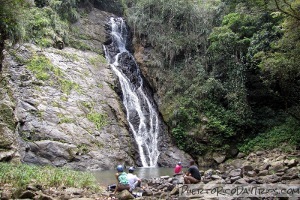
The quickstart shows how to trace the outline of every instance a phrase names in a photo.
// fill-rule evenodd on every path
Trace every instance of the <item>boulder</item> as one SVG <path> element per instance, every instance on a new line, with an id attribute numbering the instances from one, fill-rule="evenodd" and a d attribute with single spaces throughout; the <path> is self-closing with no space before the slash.
<path id="1" fill-rule="evenodd" d="M 284 167 L 283 162 L 281 161 L 274 161 L 276 162 L 271 162 L 270 165 L 272 166 L 269 167 L 269 171 L 277 172 L 283 169 Z"/>
<path id="2" fill-rule="evenodd" d="M 177 186 L 173 188 L 173 189 L 170 193 L 170 195 L 175 195 L 179 194 L 179 187 Z"/>
<path id="3" fill-rule="evenodd" d="M 42 193 L 38 195 L 34 198 L 41 200 L 54 200 L 56 199 L 48 195 Z M 88 200 L 87 198 L 86 200 Z"/>
<path id="4" fill-rule="evenodd" d="M 120 192 L 120 194 L 119 192 L 117 196 L 119 200 L 123 200 L 134 199 L 134 197 L 128 190 L 124 190 Z"/>
<path id="5" fill-rule="evenodd" d="M 239 176 L 233 176 L 231 177 L 230 178 L 230 179 L 232 183 L 242 178 Z"/>
<path id="6" fill-rule="evenodd" d="M 142 195 L 143 196 L 152 196 L 153 194 L 153 192 L 149 189 L 144 189 L 144 191 Z"/>
<path id="7" fill-rule="evenodd" d="M 245 174 L 244 175 L 251 177 L 255 177 L 257 175 L 255 171 L 247 171 L 243 173 Z"/>
<path id="8" fill-rule="evenodd" d="M 290 168 L 297 166 L 298 162 L 298 160 L 294 159 L 290 159 L 292 160 L 285 160 L 284 163 L 286 165 Z"/>
<path id="9" fill-rule="evenodd" d="M 269 171 L 267 170 L 261 170 L 263 171 L 258 171 L 260 172 L 256 175 L 259 176 L 265 176 L 269 174 Z"/>
<path id="10" fill-rule="evenodd" d="M 257 151 L 256 154 L 257 156 L 261 156 L 265 154 L 265 151 Z"/>
<path id="11" fill-rule="evenodd" d="M 233 183 L 236 184 L 248 184 L 248 181 L 245 180 L 247 179 L 241 178 L 237 180 Z"/>
<path id="12" fill-rule="evenodd" d="M 219 164 L 224 162 L 226 158 L 226 155 L 222 153 L 216 153 L 218 152 L 214 153 L 213 154 L 213 159 Z"/>
<path id="13" fill-rule="evenodd" d="M 245 153 L 239 152 L 237 156 L 237 158 L 240 158 L 238 159 L 243 158 L 247 155 L 243 154 Z"/>
<path id="14" fill-rule="evenodd" d="M 19 197 L 21 199 L 33 199 L 34 195 L 35 196 L 37 195 L 32 191 L 28 190 L 23 192 L 22 193 Z"/>
<path id="15" fill-rule="evenodd" d="M 252 166 L 250 165 L 244 165 L 242 168 L 244 172 L 251 171 L 253 171 L 254 170 Z"/>
<path id="16" fill-rule="evenodd" d="M 218 175 L 212 175 L 211 178 L 213 180 L 221 179 L 223 178 Z"/>
<path id="17" fill-rule="evenodd" d="M 262 179 L 263 183 L 276 183 L 282 180 L 281 179 L 281 178 L 276 175 L 266 175 L 268 176 L 263 176 Z"/>
<path id="18" fill-rule="evenodd" d="M 242 170 L 240 169 L 233 169 L 235 170 L 231 170 L 229 174 L 229 177 L 236 177 L 240 176 L 241 178 L 242 174 Z"/>

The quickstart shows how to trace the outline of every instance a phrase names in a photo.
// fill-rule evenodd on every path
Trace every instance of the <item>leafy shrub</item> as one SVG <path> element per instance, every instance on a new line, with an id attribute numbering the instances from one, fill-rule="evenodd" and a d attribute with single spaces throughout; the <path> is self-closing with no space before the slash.
<path id="1" fill-rule="evenodd" d="M 174 66 L 174 63 L 177 57 L 188 59 L 193 52 L 204 51 L 206 44 L 206 38 L 211 29 L 212 21 L 211 14 L 207 9 L 203 9 L 200 5 L 196 5 L 190 1 L 185 1 L 171 0 L 167 1 L 159 0 L 145 0 L 141 1 L 125 1 L 128 6 L 126 11 L 128 20 L 140 38 L 146 37 L 153 47 L 164 55 L 169 66 Z"/>
<path id="2" fill-rule="evenodd" d="M 67 20 L 71 22 L 75 22 L 79 19 L 80 15 L 78 11 L 77 11 L 79 0 L 50 0 L 49 4 L 52 9 L 56 11 L 62 19 L 63 20 Z"/>
<path id="3" fill-rule="evenodd" d="M 68 32 L 68 23 L 61 20 L 55 11 L 49 7 L 38 8 L 36 7 L 31 7 L 26 10 L 27 14 L 24 19 L 24 25 L 26 33 L 26 37 L 24 39 L 27 41 L 32 41 L 39 45 L 44 47 L 48 47 L 54 45 L 57 41 L 61 40 L 62 41 L 67 42 Z"/>
<path id="4" fill-rule="evenodd" d="M 239 150 L 246 153 L 263 149 L 269 149 L 278 148 L 287 149 L 287 146 L 291 148 L 288 149 L 295 149 L 300 143 L 300 125 L 299 121 L 293 118 L 288 118 L 285 122 L 279 125 L 272 128 L 268 131 L 263 133 L 258 134 L 257 136 L 251 139 L 249 139 L 245 142 L 239 147 Z"/>

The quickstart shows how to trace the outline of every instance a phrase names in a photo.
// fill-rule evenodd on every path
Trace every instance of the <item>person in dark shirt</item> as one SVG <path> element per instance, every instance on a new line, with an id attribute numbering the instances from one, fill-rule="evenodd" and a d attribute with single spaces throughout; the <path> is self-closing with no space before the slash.
<path id="1" fill-rule="evenodd" d="M 189 166 L 188 171 L 184 177 L 184 183 L 187 184 L 195 184 L 200 182 L 201 181 L 201 177 L 198 167 L 196 166 L 194 161 L 191 161 L 190 164 L 190 168 Z"/>

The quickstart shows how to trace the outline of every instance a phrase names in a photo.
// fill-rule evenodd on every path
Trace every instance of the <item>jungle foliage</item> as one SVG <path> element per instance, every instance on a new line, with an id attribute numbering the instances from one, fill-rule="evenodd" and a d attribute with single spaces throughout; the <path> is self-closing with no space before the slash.
<path id="1" fill-rule="evenodd" d="M 230 151 L 237 148 L 241 151 L 248 152 L 252 150 L 271 148 L 283 146 L 287 149 L 299 148 L 299 132 L 297 128 L 300 124 L 299 108 L 300 90 L 300 53 L 300 32 L 299 28 L 300 0 L 271 0 L 231 1 L 225 0 L 205 1 L 199 0 L 193 1 L 171 0 L 167 1 L 159 0 L 123 0 L 126 16 L 136 36 L 145 48 L 152 48 L 153 55 L 157 55 L 158 60 L 155 64 L 164 75 L 158 79 L 165 85 L 161 89 L 162 113 L 172 133 L 174 140 L 180 148 L 192 154 L 195 158 L 210 151 Z"/>
<path id="2" fill-rule="evenodd" d="M 22 12 L 21 8 L 24 4 L 23 0 L 0 0 L 0 52 L 0 72 L 2 69 L 3 52 L 5 44 L 5 40 L 9 39 L 14 43 L 18 41 L 22 38 L 23 34 L 23 30 L 19 22 L 20 17 L 22 13 Z"/>
<path id="3" fill-rule="evenodd" d="M 146 64 L 150 67 L 159 69 L 163 76 L 159 77 L 160 87 L 161 112 L 171 130 L 174 140 L 179 147 L 197 157 L 211 151 L 230 151 L 238 148 L 242 151 L 247 152 L 258 149 L 285 146 L 285 149 L 299 148 L 300 100 L 300 0 L 208 0 L 121 0 L 125 15 L 138 41 L 146 48 L 150 49 L 154 60 Z M 72 45 L 69 32 L 70 24 L 79 19 L 81 13 L 81 6 L 89 7 L 103 7 L 109 0 L 34 0 L 35 5 L 30 5 L 24 0 L 0 0 L 0 61 L 2 61 L 2 52 L 5 40 L 15 41 L 22 40 L 32 42 L 44 47 L 55 46 L 57 42 L 62 42 L 66 45 Z M 109 5 L 106 9 L 115 10 Z M 82 44 L 74 47 L 83 48 Z"/>
<path id="4" fill-rule="evenodd" d="M 85 1 L 81 0 L 37 0 L 33 1 L 19 0 L 1 0 L 0 17 L 0 28 L 1 32 L 0 36 L 1 46 L 1 54 L 4 47 L 4 41 L 9 38 L 11 42 L 22 40 L 25 42 L 31 42 L 43 47 L 47 47 L 52 46 L 61 48 L 65 45 L 71 45 L 69 41 L 72 35 L 70 33 L 70 25 L 78 20 L 82 14 L 87 11 L 85 8 L 93 6 L 94 0 L 89 0 Z"/>

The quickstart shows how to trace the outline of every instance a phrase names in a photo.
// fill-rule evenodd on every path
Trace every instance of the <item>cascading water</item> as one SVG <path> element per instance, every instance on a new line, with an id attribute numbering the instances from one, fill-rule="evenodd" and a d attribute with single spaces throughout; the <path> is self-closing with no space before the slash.
<path id="1" fill-rule="evenodd" d="M 159 121 L 158 113 L 154 102 L 145 85 L 141 74 L 137 65 L 133 57 L 126 48 L 126 42 L 128 34 L 127 27 L 122 18 L 111 18 L 109 23 L 111 30 L 110 35 L 111 37 L 110 44 L 104 46 L 106 57 L 116 75 L 118 76 L 122 91 L 123 97 L 123 103 L 126 110 L 128 123 L 133 134 L 139 150 L 140 157 L 143 167 L 153 167 L 157 165 L 157 161 L 160 153 L 158 149 Z"/>

